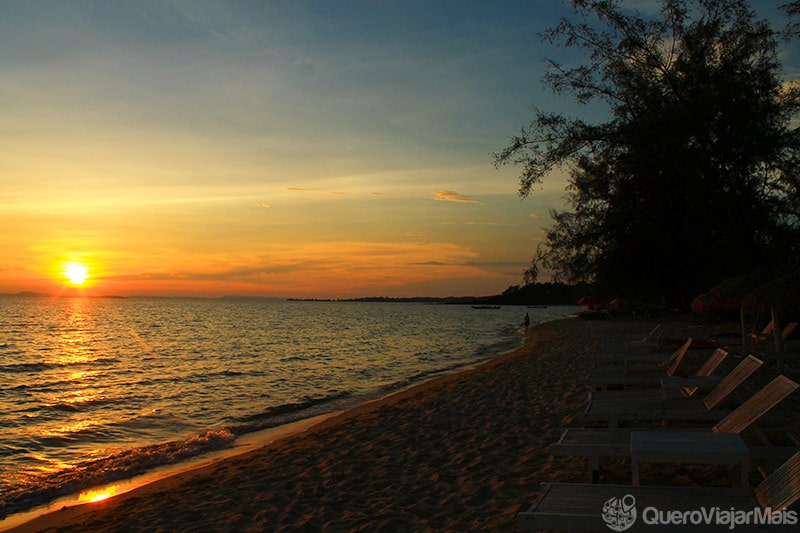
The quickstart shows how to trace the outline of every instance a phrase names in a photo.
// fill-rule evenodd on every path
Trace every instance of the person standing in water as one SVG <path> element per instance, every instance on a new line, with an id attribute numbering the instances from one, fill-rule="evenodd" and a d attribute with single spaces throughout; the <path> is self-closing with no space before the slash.
<path id="1" fill-rule="evenodd" d="M 530 324 L 530 318 L 528 313 L 526 312 L 523 320 L 523 324 L 526 330 L 527 330 Z"/>

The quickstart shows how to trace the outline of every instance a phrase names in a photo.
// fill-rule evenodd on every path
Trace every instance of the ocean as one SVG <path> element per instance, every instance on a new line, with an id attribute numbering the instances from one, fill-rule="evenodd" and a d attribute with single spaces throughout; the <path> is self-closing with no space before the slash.
<path id="1" fill-rule="evenodd" d="M 357 405 L 424 379 L 462 368 L 519 346 L 523 338 L 522 319 L 526 311 L 534 324 L 574 314 L 578 309 L 572 306 L 539 308 L 505 306 L 496 310 L 475 310 L 471 306 L 384 302 L 315 302 L 260 299 L 102 298 L 58 298 L 1 296 L 0 305 L 0 518 L 41 506 L 63 496 L 87 491 L 92 487 L 137 476 L 155 468 L 190 460 L 213 451 L 233 447 L 238 438 L 268 428 Z"/>

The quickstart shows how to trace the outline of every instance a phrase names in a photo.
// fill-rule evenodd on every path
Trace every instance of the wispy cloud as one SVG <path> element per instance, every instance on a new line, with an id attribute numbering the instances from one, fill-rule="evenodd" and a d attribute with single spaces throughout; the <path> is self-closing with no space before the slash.
<path id="1" fill-rule="evenodd" d="M 460 203 L 481 203 L 474 198 L 469 196 L 463 195 L 454 191 L 439 190 L 441 191 L 434 191 L 434 199 L 438 201 L 446 201 Z"/>
<path id="2" fill-rule="evenodd" d="M 509 226 L 509 224 L 505 224 L 496 222 L 488 221 L 479 222 L 473 221 L 467 221 L 463 224 L 470 225 L 476 225 L 497 226 Z"/>
<path id="3" fill-rule="evenodd" d="M 350 193 L 343 191 L 327 191 L 319 189 L 310 188 L 304 187 L 288 187 L 284 190 L 291 192 L 309 193 L 313 193 L 322 196 L 345 196 Z"/>
<path id="4" fill-rule="evenodd" d="M 536 219 L 540 218 L 540 215 L 537 213 L 531 213 L 529 214 L 530 218 Z"/>
<path id="5" fill-rule="evenodd" d="M 243 291 L 261 292 L 266 288 L 274 288 L 286 294 L 359 294 L 385 290 L 389 286 L 400 287 L 413 283 L 442 281 L 454 278 L 491 278 L 493 274 L 471 264 L 480 260 L 478 254 L 469 248 L 444 242 L 395 242 L 338 241 L 283 244 L 274 243 L 267 252 L 245 252 L 235 255 L 195 256 L 206 260 L 176 271 L 150 270 L 147 275 L 131 274 L 128 281 L 145 283 L 160 280 L 169 280 L 205 288 L 209 282 L 225 284 Z"/>

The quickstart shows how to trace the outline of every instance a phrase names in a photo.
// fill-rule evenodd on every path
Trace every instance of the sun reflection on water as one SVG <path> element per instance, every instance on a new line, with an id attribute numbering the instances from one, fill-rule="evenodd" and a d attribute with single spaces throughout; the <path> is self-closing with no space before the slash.
<path id="1" fill-rule="evenodd" d="M 67 462 L 61 460 L 55 457 L 48 457 L 40 453 L 34 452 L 30 452 L 30 458 L 40 463 L 35 468 L 41 472 L 55 472 L 73 468 L 73 465 Z"/>
<path id="2" fill-rule="evenodd" d="M 79 503 L 90 503 L 103 501 L 115 495 L 119 490 L 119 485 L 114 485 L 112 486 L 87 491 L 81 493 L 78 498 Z"/>

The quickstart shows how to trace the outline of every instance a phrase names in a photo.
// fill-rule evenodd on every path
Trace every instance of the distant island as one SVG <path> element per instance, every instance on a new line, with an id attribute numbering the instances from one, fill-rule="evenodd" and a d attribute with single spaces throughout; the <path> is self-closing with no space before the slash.
<path id="1" fill-rule="evenodd" d="M 470 304 L 483 301 L 487 298 L 494 298 L 491 296 L 483 297 L 467 296 L 455 297 L 457 296 L 447 297 L 389 297 L 376 296 L 372 297 L 344 298 L 287 298 L 286 301 L 310 302 L 379 302 L 402 303 L 427 303 L 450 304 Z"/>

